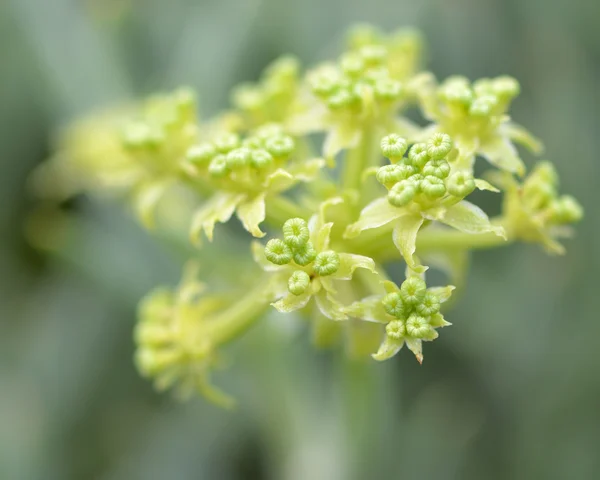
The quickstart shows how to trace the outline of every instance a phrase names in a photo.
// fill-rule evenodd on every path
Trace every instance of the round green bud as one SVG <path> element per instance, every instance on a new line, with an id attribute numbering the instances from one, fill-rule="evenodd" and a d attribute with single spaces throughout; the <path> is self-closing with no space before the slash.
<path id="1" fill-rule="evenodd" d="M 293 259 L 295 263 L 301 266 L 307 266 L 316 259 L 317 253 L 312 244 L 309 240 L 305 245 L 296 248 L 293 252 Z"/>
<path id="2" fill-rule="evenodd" d="M 218 152 L 223 153 L 227 153 L 236 148 L 240 146 L 240 139 L 238 135 L 233 133 L 228 133 L 219 136 L 215 139 L 214 144 Z"/>
<path id="3" fill-rule="evenodd" d="M 288 245 L 285 244 L 282 240 L 278 239 L 271 239 L 267 244 L 265 248 L 265 255 L 268 261 L 274 264 L 279 265 L 284 265 L 289 263 L 292 259 L 292 252 Z"/>
<path id="4" fill-rule="evenodd" d="M 275 137 L 268 139 L 265 143 L 265 149 L 273 156 L 278 158 L 287 157 L 292 154 L 295 148 L 295 143 L 292 137 L 285 135 L 279 135 Z"/>
<path id="5" fill-rule="evenodd" d="M 457 197 L 463 198 L 470 194 L 475 188 L 475 182 L 471 172 L 459 171 L 450 176 L 446 181 L 446 186 L 450 194 Z"/>
<path id="6" fill-rule="evenodd" d="M 258 149 L 251 152 L 250 161 L 251 166 L 259 170 L 269 168 L 273 163 L 273 158 L 271 154 L 267 151 L 263 149 Z"/>
<path id="7" fill-rule="evenodd" d="M 254 136 L 262 141 L 266 141 L 274 137 L 277 137 L 285 135 L 285 131 L 281 125 L 276 123 L 269 123 L 261 126 L 256 130 Z"/>
<path id="8" fill-rule="evenodd" d="M 444 196 L 446 192 L 446 187 L 443 179 L 439 178 L 435 176 L 425 176 L 425 178 L 421 181 L 420 185 L 420 189 L 427 197 L 434 198 L 440 198 Z"/>
<path id="9" fill-rule="evenodd" d="M 227 164 L 230 169 L 234 170 L 242 168 L 249 164 L 252 151 L 248 148 L 244 147 L 240 147 L 230 151 L 226 156 L 227 160 Z"/>
<path id="10" fill-rule="evenodd" d="M 422 302 L 425 297 L 426 291 L 426 285 L 424 280 L 419 277 L 415 276 L 411 276 L 404 281 L 401 286 L 400 291 L 400 295 L 405 304 L 411 306 L 416 305 Z"/>
<path id="11" fill-rule="evenodd" d="M 520 92 L 520 86 L 518 81 L 512 77 L 508 76 L 503 76 L 495 78 L 492 82 L 493 93 L 498 96 L 502 98 L 508 99 L 512 99 L 518 96 Z"/>
<path id="12" fill-rule="evenodd" d="M 404 180 L 397 183 L 389 190 L 387 198 L 389 203 L 394 206 L 398 207 L 402 207 L 406 205 L 411 202 L 417 192 L 417 189 L 415 183 L 409 180 Z"/>
<path id="13" fill-rule="evenodd" d="M 401 168 L 403 165 L 393 164 L 391 165 L 386 165 L 379 168 L 376 175 L 377 181 L 388 188 L 407 177 L 405 170 Z"/>
<path id="14" fill-rule="evenodd" d="M 545 161 L 539 163 L 536 167 L 531 176 L 531 177 L 535 177 L 534 176 L 555 187 L 557 187 L 559 183 L 559 178 L 555 168 L 550 162 Z"/>
<path id="15" fill-rule="evenodd" d="M 539 210 L 544 208 L 550 204 L 556 197 L 557 193 L 554 186 L 538 177 L 530 177 L 525 183 L 523 189 L 523 196 L 529 207 L 535 210 Z"/>
<path id="16" fill-rule="evenodd" d="M 222 178 L 226 176 L 229 172 L 229 168 L 226 155 L 220 154 L 212 159 L 208 167 L 208 171 L 211 176 L 215 178 Z"/>
<path id="17" fill-rule="evenodd" d="M 356 53 L 348 53 L 343 55 L 340 62 L 342 70 L 344 71 L 344 73 L 351 77 L 358 77 L 363 71 L 365 67 L 365 63 L 360 55 Z"/>
<path id="18" fill-rule="evenodd" d="M 440 310 L 440 301 L 437 295 L 427 292 L 424 297 L 421 303 L 417 304 L 416 309 L 417 313 L 425 317 L 429 317 L 439 312 Z"/>
<path id="19" fill-rule="evenodd" d="M 386 325 L 386 333 L 389 338 L 396 340 L 400 340 L 404 337 L 406 332 L 405 323 L 399 320 L 395 320 L 390 322 Z"/>
<path id="20" fill-rule="evenodd" d="M 577 200 L 573 197 L 569 195 L 564 195 L 555 201 L 552 206 L 553 219 L 558 223 L 572 223 L 580 221 L 583 216 L 583 209 Z"/>
<path id="21" fill-rule="evenodd" d="M 199 166 L 207 165 L 210 161 L 216 154 L 216 148 L 210 143 L 202 143 L 204 144 L 195 145 L 189 148 L 186 155 L 187 159 L 192 163 Z"/>
<path id="22" fill-rule="evenodd" d="M 374 88 L 375 97 L 380 100 L 385 101 L 392 101 L 397 100 L 400 96 L 402 92 L 402 86 L 399 81 L 387 78 L 378 79 L 375 83 Z"/>
<path id="23" fill-rule="evenodd" d="M 406 152 L 408 147 L 407 140 L 403 138 L 396 134 L 391 134 L 386 136 L 381 140 L 380 145 L 381 151 L 383 155 L 393 161 L 397 161 L 403 157 Z"/>
<path id="24" fill-rule="evenodd" d="M 423 168 L 422 173 L 426 176 L 433 176 L 438 178 L 443 179 L 447 178 L 450 172 L 451 168 L 448 162 L 442 159 L 443 160 L 432 160 L 428 162 Z"/>
<path id="25" fill-rule="evenodd" d="M 441 99 L 449 103 L 467 106 L 473 101 L 473 92 L 467 78 L 456 76 L 455 77 L 451 77 L 446 80 L 441 87 L 438 93 Z"/>
<path id="26" fill-rule="evenodd" d="M 309 79 L 308 80 L 312 90 L 317 95 L 323 97 L 327 97 L 333 94 L 340 86 L 340 80 L 339 75 L 334 69 L 322 69 L 309 75 Z"/>
<path id="27" fill-rule="evenodd" d="M 285 222 L 282 229 L 283 230 L 284 240 L 287 245 L 294 250 L 307 244 L 309 240 L 310 234 L 306 221 L 301 218 L 292 218 Z"/>
<path id="28" fill-rule="evenodd" d="M 264 104 L 265 100 L 261 90 L 253 85 L 239 85 L 233 92 L 232 97 L 232 101 L 234 105 L 242 110 L 249 111 L 259 110 Z"/>
<path id="29" fill-rule="evenodd" d="M 288 280 L 288 291 L 294 295 L 298 296 L 306 292 L 310 284 L 311 279 L 309 275 L 305 272 L 301 270 L 297 270 L 292 273 Z"/>
<path id="30" fill-rule="evenodd" d="M 453 146 L 452 140 L 450 136 L 444 133 L 436 133 L 427 141 L 427 152 L 430 158 L 437 160 L 444 159 L 442 158 L 446 157 L 451 150 Z"/>
<path id="31" fill-rule="evenodd" d="M 428 339 L 435 335 L 433 328 L 429 324 L 426 318 L 415 313 L 414 313 L 409 316 L 406 322 L 406 333 L 413 338 Z"/>
<path id="32" fill-rule="evenodd" d="M 368 45 L 360 48 L 359 53 L 365 63 L 369 66 L 375 66 L 380 65 L 386 61 L 387 55 L 387 49 L 382 45 L 372 44 L 374 45 Z"/>
<path id="33" fill-rule="evenodd" d="M 385 311 L 389 314 L 399 319 L 404 319 L 407 313 L 407 309 L 399 293 L 397 292 L 392 292 L 384 296 L 382 301 Z"/>
<path id="34" fill-rule="evenodd" d="M 124 128 L 122 139 L 125 147 L 134 148 L 155 148 L 159 146 L 164 139 L 159 130 L 143 122 L 132 122 Z"/>
<path id="35" fill-rule="evenodd" d="M 338 254 L 331 250 L 327 250 L 329 251 L 320 252 L 316 257 L 313 264 L 313 268 L 316 273 L 321 276 L 325 276 L 333 274 L 339 269 L 340 263 L 340 258 Z"/>
<path id="36" fill-rule="evenodd" d="M 473 116 L 483 117 L 488 116 L 492 113 L 497 104 L 497 97 L 489 95 L 485 95 L 475 99 L 472 103 L 469 109 L 469 114 Z"/>
<path id="37" fill-rule="evenodd" d="M 242 143 L 242 147 L 248 148 L 252 150 L 257 149 L 262 149 L 264 145 L 264 141 L 257 136 L 251 136 L 246 138 L 245 138 Z"/>
<path id="38" fill-rule="evenodd" d="M 430 160 L 427 144 L 423 143 L 417 143 L 412 146 L 409 152 L 408 156 L 413 166 L 419 169 L 422 169 L 426 163 Z"/>
<path id="39" fill-rule="evenodd" d="M 341 89 L 329 97 L 327 103 L 330 109 L 335 110 L 339 110 L 350 107 L 351 105 L 355 103 L 356 99 L 353 93 L 346 89 Z"/>

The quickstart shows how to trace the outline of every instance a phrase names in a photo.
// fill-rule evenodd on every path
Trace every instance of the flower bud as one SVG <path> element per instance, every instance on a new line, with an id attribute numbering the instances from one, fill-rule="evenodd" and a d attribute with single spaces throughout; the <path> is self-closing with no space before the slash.
<path id="1" fill-rule="evenodd" d="M 501 76 L 493 80 L 492 85 L 493 90 L 494 94 L 501 98 L 506 99 L 512 99 L 518 96 L 520 92 L 520 86 L 518 81 L 512 77 L 508 76 Z"/>
<path id="2" fill-rule="evenodd" d="M 422 169 L 424 166 L 430 159 L 428 152 L 427 153 L 428 148 L 425 143 L 418 143 L 413 145 L 409 152 L 409 158 L 413 165 L 418 169 Z"/>
<path id="3" fill-rule="evenodd" d="M 379 168 L 376 175 L 377 181 L 388 188 L 389 188 L 398 182 L 406 177 L 406 169 L 400 168 L 404 166 L 396 164 L 386 165 Z"/>
<path id="4" fill-rule="evenodd" d="M 470 194 L 475 188 L 475 182 L 472 175 L 468 172 L 460 171 L 455 173 L 448 178 L 446 182 L 446 186 L 450 194 L 456 197 L 463 198 Z"/>
<path id="5" fill-rule="evenodd" d="M 266 169 L 272 165 L 274 160 L 271 154 L 267 151 L 263 149 L 257 149 L 251 152 L 250 161 L 251 166 L 259 170 Z"/>
<path id="6" fill-rule="evenodd" d="M 214 144 L 218 152 L 223 153 L 227 153 L 236 148 L 240 146 L 240 139 L 238 135 L 232 133 L 228 133 L 220 136 L 215 139 Z"/>
<path id="7" fill-rule="evenodd" d="M 284 240 L 287 245 L 294 250 L 307 244 L 309 240 L 310 233 L 306 221 L 301 218 L 292 218 L 285 222 L 282 229 L 283 230 Z"/>
<path id="8" fill-rule="evenodd" d="M 425 317 L 429 317 L 439 312 L 440 308 L 440 301 L 437 295 L 427 292 L 424 297 L 421 303 L 417 304 L 416 309 L 417 313 Z"/>
<path id="9" fill-rule="evenodd" d="M 415 184 L 410 180 L 404 180 L 397 183 L 392 187 L 388 193 L 388 202 L 392 205 L 397 207 L 401 207 L 406 205 L 411 202 L 415 195 L 417 191 Z"/>
<path id="10" fill-rule="evenodd" d="M 215 178 L 222 178 L 228 174 L 230 170 L 229 169 L 226 155 L 221 154 L 214 157 L 209 164 L 208 171 L 211 176 Z"/>
<path id="11" fill-rule="evenodd" d="M 404 281 L 401 286 L 400 291 L 400 295 L 405 304 L 410 305 L 416 305 L 422 302 L 425 297 L 426 291 L 426 285 L 424 280 L 419 277 L 415 276 L 411 276 Z"/>
<path id="12" fill-rule="evenodd" d="M 227 155 L 227 166 L 232 170 L 240 169 L 248 165 L 250 161 L 251 153 L 252 153 L 250 149 L 245 147 L 241 147 L 230 151 Z"/>
<path id="13" fill-rule="evenodd" d="M 446 187 L 443 180 L 435 176 L 427 176 L 420 182 L 420 189 L 427 197 L 434 198 L 440 198 L 444 196 L 446 192 Z"/>
<path id="14" fill-rule="evenodd" d="M 399 293 L 397 292 L 392 292 L 384 296 L 382 301 L 385 311 L 389 314 L 399 319 L 404 319 L 407 312 L 407 309 Z"/>
<path id="15" fill-rule="evenodd" d="M 204 144 L 195 145 L 189 148 L 187 152 L 186 156 L 189 161 L 195 165 L 199 166 L 203 166 L 208 164 L 212 158 L 216 155 L 216 148 L 210 143 L 202 143 Z"/>
<path id="16" fill-rule="evenodd" d="M 293 259 L 295 263 L 301 266 L 306 266 L 315 260 L 317 254 L 312 244 L 309 240 L 305 245 L 295 248 L 293 252 Z"/>
<path id="17" fill-rule="evenodd" d="M 583 210 L 581 206 L 574 197 L 567 195 L 563 195 L 553 203 L 552 210 L 553 220 L 558 223 L 573 223 L 579 221 L 583 216 Z"/>
<path id="18" fill-rule="evenodd" d="M 435 338 L 436 334 L 434 330 L 424 317 L 414 313 L 409 316 L 406 322 L 406 334 L 414 338 L 425 339 L 430 339 Z"/>
<path id="19" fill-rule="evenodd" d="M 455 76 L 447 79 L 440 88 L 439 93 L 440 98 L 449 103 L 467 106 L 473 101 L 473 92 L 470 87 L 468 79 L 459 76 Z"/>
<path id="20" fill-rule="evenodd" d="M 365 64 L 362 57 L 355 53 L 347 53 L 342 57 L 340 62 L 342 70 L 350 77 L 359 77 L 365 68 Z"/>
<path id="21" fill-rule="evenodd" d="M 443 179 L 447 178 L 449 174 L 451 169 L 449 163 L 445 160 L 431 160 L 424 166 L 422 171 L 423 175 L 428 176 L 433 176 L 438 178 Z"/>
<path id="22" fill-rule="evenodd" d="M 453 144 L 452 140 L 450 136 L 444 133 L 436 133 L 427 141 L 427 152 L 430 158 L 436 160 L 440 160 L 444 158 L 451 151 Z"/>
<path id="23" fill-rule="evenodd" d="M 288 280 L 288 289 L 290 293 L 297 296 L 302 294 L 306 291 L 310 284 L 310 276 L 305 272 L 301 270 L 297 270 L 292 273 Z"/>
<path id="24" fill-rule="evenodd" d="M 370 66 L 374 66 L 381 65 L 386 60 L 387 56 L 387 49 L 382 45 L 375 45 L 369 45 L 362 47 L 359 51 L 360 55 L 363 59 L 366 65 Z"/>
<path id="25" fill-rule="evenodd" d="M 384 137 L 381 141 L 380 146 L 382 154 L 386 157 L 395 162 L 401 159 L 407 150 L 408 146 L 406 139 L 403 138 L 396 134 L 391 134 Z"/>
<path id="26" fill-rule="evenodd" d="M 283 265 L 287 264 L 291 261 L 292 257 L 292 252 L 288 245 L 285 244 L 282 240 L 278 239 L 271 239 L 267 244 L 265 248 L 265 255 L 268 261 L 277 265 Z"/>
<path id="27" fill-rule="evenodd" d="M 477 98 L 473 101 L 469 109 L 469 114 L 473 116 L 483 117 L 488 116 L 493 112 L 493 110 L 497 105 L 497 97 L 489 95 L 485 95 Z"/>
<path id="28" fill-rule="evenodd" d="M 313 264 L 313 268 L 317 274 L 321 276 L 325 276 L 333 274 L 339 269 L 340 263 L 340 256 L 335 252 L 330 250 L 328 251 L 320 252 L 316 257 Z"/>
<path id="29" fill-rule="evenodd" d="M 375 83 L 374 88 L 375 97 L 380 100 L 385 101 L 393 101 L 398 99 L 401 95 L 402 91 L 402 87 L 401 83 L 395 80 L 387 78 L 378 79 Z"/>
<path id="30" fill-rule="evenodd" d="M 405 323 L 400 320 L 396 320 L 389 322 L 386 326 L 386 332 L 387 336 L 395 340 L 401 340 L 404 336 L 406 332 Z"/>
<path id="31" fill-rule="evenodd" d="M 273 138 L 268 139 L 265 144 L 265 149 L 273 156 L 278 158 L 287 157 L 291 155 L 295 148 L 295 143 L 292 137 L 285 135 L 280 135 Z"/>

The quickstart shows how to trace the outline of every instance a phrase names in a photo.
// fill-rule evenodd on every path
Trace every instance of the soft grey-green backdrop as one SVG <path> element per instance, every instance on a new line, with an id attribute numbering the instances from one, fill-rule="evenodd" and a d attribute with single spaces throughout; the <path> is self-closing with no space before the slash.
<path id="1" fill-rule="evenodd" d="M 600 318 L 598 311 L 600 217 L 597 206 L 600 195 L 600 2 L 593 0 L 206 0 L 0 0 L 0 438 L 0 479 L 120 479 L 349 479 L 388 478 L 417 479 L 595 479 L 600 475 Z M 62 255 L 47 255 L 30 246 L 24 233 L 25 218 L 35 203 L 25 186 L 28 174 L 51 151 L 51 134 L 63 123 L 95 107 L 184 83 L 199 90 L 203 113 L 210 114 L 228 104 L 227 90 L 240 81 L 254 80 L 265 65 L 281 53 L 294 52 L 306 64 L 337 54 L 346 27 L 360 20 L 388 29 L 406 25 L 420 27 L 428 39 L 429 66 L 440 78 L 459 72 L 471 78 L 508 73 L 520 79 L 523 93 L 514 106 L 513 116 L 546 141 L 547 157 L 557 164 L 564 190 L 576 194 L 587 213 L 565 257 L 549 258 L 537 247 L 521 245 L 475 255 L 466 295 L 448 317 L 455 324 L 427 349 L 423 367 L 405 353 L 384 365 L 349 365 L 332 353 L 312 351 L 303 328 L 274 315 L 229 351 L 235 365 L 217 379 L 242 400 L 234 413 L 221 411 L 199 400 L 181 405 L 155 393 L 133 370 L 131 333 L 137 299 L 156 284 L 176 281 L 180 265 L 173 251 L 148 236 L 117 206 L 80 200 L 73 208 L 78 227 L 69 233 L 69 246 Z"/>

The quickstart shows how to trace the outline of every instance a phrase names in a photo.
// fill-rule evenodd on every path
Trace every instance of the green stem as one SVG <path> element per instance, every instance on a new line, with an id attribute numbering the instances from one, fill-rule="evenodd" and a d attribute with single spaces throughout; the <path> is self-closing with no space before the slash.
<path id="1" fill-rule="evenodd" d="M 510 237 L 506 240 L 492 232 L 480 234 L 470 234 L 454 230 L 431 230 L 425 229 L 418 234 L 417 241 L 417 253 L 429 251 L 460 250 L 488 249 L 506 246 L 514 242 L 514 238 Z M 372 237 L 366 242 L 355 243 L 355 252 L 365 255 L 370 256 L 381 262 L 398 258 L 400 254 L 388 234 L 375 239 Z"/>
<path id="2" fill-rule="evenodd" d="M 267 223 L 278 227 L 282 226 L 285 221 L 291 218 L 299 217 L 308 220 L 311 214 L 307 210 L 291 200 L 283 196 L 279 195 L 277 196 L 269 196 L 266 202 L 266 219 Z"/>
<path id="3" fill-rule="evenodd" d="M 231 306 L 212 319 L 207 334 L 216 345 L 221 345 L 229 342 L 235 339 L 241 335 L 257 321 L 268 308 L 273 299 L 270 285 L 270 275 L 265 275 L 265 277 L 243 296 L 235 301 Z"/>
<path id="4" fill-rule="evenodd" d="M 374 158 L 373 151 L 373 142 L 375 138 L 375 132 L 373 126 L 365 126 L 363 129 L 360 142 L 355 148 L 347 151 L 344 161 L 344 168 L 342 174 L 342 188 L 345 190 L 352 190 L 361 191 L 362 177 L 363 171 L 368 167 Z"/>

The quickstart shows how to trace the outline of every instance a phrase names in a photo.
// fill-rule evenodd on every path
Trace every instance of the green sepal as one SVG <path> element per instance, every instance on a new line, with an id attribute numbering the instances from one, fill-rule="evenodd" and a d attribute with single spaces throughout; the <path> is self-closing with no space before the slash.
<path id="1" fill-rule="evenodd" d="M 174 183 L 170 180 L 159 180 L 142 184 L 134 193 L 133 203 L 135 211 L 143 226 L 150 230 L 155 229 L 155 212 L 158 204 L 165 194 L 168 189 Z"/>
<path id="2" fill-rule="evenodd" d="M 338 269 L 335 273 L 331 275 L 331 278 L 339 280 L 350 280 L 357 268 L 361 268 L 369 270 L 371 272 L 375 273 L 375 263 L 372 258 L 360 255 L 345 253 L 340 253 L 339 256 L 340 260 L 340 264 Z"/>
<path id="3" fill-rule="evenodd" d="M 543 143 L 526 129 L 520 125 L 513 122 L 508 122 L 500 127 L 503 134 L 511 140 L 525 147 L 533 153 L 539 155 L 543 153 L 544 149 Z"/>
<path id="4" fill-rule="evenodd" d="M 358 220 L 347 227 L 344 233 L 344 238 L 350 239 L 358 236 L 362 231 L 379 227 L 387 224 L 399 218 L 408 212 L 404 209 L 392 206 L 388 201 L 386 197 L 381 197 L 368 204 L 361 212 Z"/>
<path id="5" fill-rule="evenodd" d="M 484 191 L 490 191 L 495 193 L 499 193 L 500 191 L 499 189 L 490 183 L 485 180 L 481 179 L 474 179 L 475 185 L 477 189 Z"/>
<path id="6" fill-rule="evenodd" d="M 465 200 L 460 202 L 447 208 L 443 216 L 439 221 L 460 231 L 471 234 L 481 234 L 491 232 L 506 239 L 505 231 L 502 227 L 492 225 L 485 212 L 475 205 Z"/>
<path id="7" fill-rule="evenodd" d="M 405 342 L 405 338 L 397 339 L 392 339 L 386 335 L 377 352 L 372 354 L 372 358 L 378 361 L 384 361 L 389 359 L 396 355 L 400 351 L 403 346 Z"/>
<path id="8" fill-rule="evenodd" d="M 395 319 L 391 316 L 386 312 L 382 302 L 382 295 L 372 295 L 343 308 L 343 312 L 350 317 L 372 322 L 385 324 Z"/>
<path id="9" fill-rule="evenodd" d="M 236 208 L 245 198 L 245 194 L 237 194 L 226 192 L 219 192 L 214 195 L 194 214 L 190 234 L 191 242 L 197 245 L 201 243 L 201 233 L 203 230 L 210 242 L 213 238 L 214 227 L 217 222 L 224 223 L 230 219 Z"/>
<path id="10" fill-rule="evenodd" d="M 358 129 L 343 125 L 341 125 L 333 128 L 326 136 L 323 147 L 323 154 L 328 165 L 333 167 L 336 155 L 344 149 L 357 147 L 362 137 L 362 132 Z"/>
<path id="11" fill-rule="evenodd" d="M 401 217 L 394 228 L 392 236 L 394 242 L 408 266 L 416 273 L 423 273 L 427 268 L 419 264 L 415 261 L 414 254 L 416 250 L 416 241 L 418 232 L 424 221 L 423 217 L 419 214 L 411 214 Z"/>
<path id="12" fill-rule="evenodd" d="M 481 143 L 477 152 L 487 159 L 488 162 L 500 169 L 523 176 L 525 172 L 525 167 L 522 160 L 521 160 L 515 147 L 509 140 L 499 135 L 494 135 Z"/>
<path id="13" fill-rule="evenodd" d="M 242 223 L 245 229 L 255 237 L 259 238 L 264 237 L 265 233 L 259 229 L 259 224 L 265 220 L 265 193 L 262 193 L 251 199 L 247 199 L 240 203 L 237 208 L 236 213 L 237 216 Z"/>

